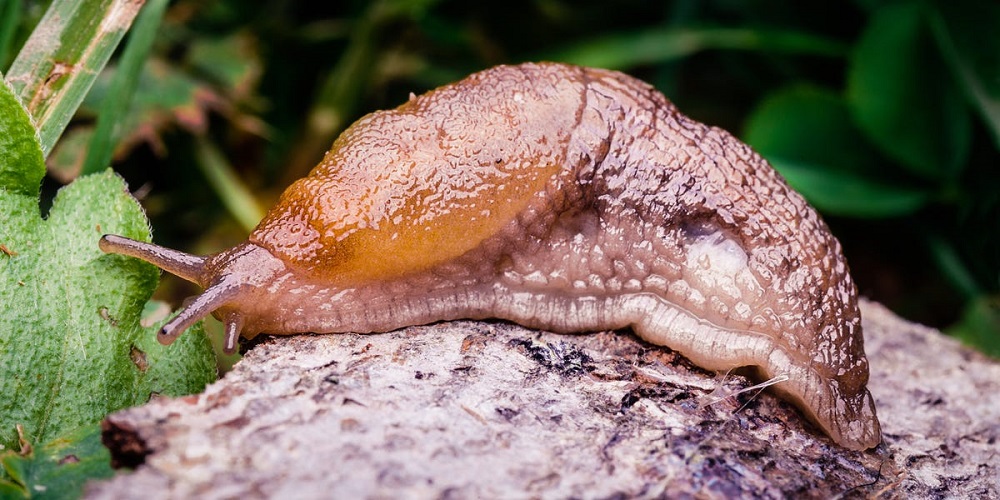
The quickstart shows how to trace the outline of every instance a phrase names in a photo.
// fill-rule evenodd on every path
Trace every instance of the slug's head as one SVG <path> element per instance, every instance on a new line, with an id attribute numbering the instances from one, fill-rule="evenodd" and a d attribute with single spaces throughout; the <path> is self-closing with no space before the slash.
<path id="1" fill-rule="evenodd" d="M 269 284 L 286 269 L 284 264 L 265 249 L 251 243 L 244 243 L 224 252 L 206 257 L 200 257 L 115 235 L 104 235 L 98 243 L 102 251 L 139 258 L 179 277 L 205 287 L 205 291 L 184 307 L 180 313 L 166 323 L 160 330 L 157 337 L 161 344 L 169 345 L 185 330 L 211 313 L 224 322 L 226 332 L 224 349 L 228 354 L 235 351 L 240 333 L 247 319 L 246 314 L 239 304 L 253 303 Z"/>

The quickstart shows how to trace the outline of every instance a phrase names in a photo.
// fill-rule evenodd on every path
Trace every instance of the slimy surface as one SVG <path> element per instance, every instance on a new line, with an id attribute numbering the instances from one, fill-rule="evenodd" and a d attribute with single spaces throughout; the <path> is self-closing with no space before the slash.
<path id="1" fill-rule="evenodd" d="M 172 332 L 212 310 L 229 324 L 232 335 L 389 331 L 404 326 L 460 318 L 499 318 L 560 333 L 629 328 L 648 341 L 674 349 L 707 369 L 720 370 L 750 366 L 763 377 L 788 376 L 773 390 L 795 404 L 837 443 L 856 450 L 876 446 L 882 438 L 871 395 L 855 288 L 838 242 L 814 210 L 760 157 L 727 132 L 688 119 L 651 86 L 620 73 L 556 64 L 526 64 L 496 67 L 415 98 L 396 109 L 369 114 L 347 130 L 308 177 L 293 183 L 244 244 L 194 263 L 190 256 L 183 259 L 185 273 L 207 288 L 194 313 L 168 326 Z M 142 252 L 131 248 L 121 253 L 142 257 Z M 171 270 L 161 257 L 156 263 Z"/>

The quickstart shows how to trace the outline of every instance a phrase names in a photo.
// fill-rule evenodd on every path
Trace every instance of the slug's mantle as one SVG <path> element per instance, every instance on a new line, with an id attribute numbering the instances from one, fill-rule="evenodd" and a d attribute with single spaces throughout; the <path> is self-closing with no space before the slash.
<path id="1" fill-rule="evenodd" d="M 882 438 L 871 395 L 856 292 L 839 244 L 813 209 L 781 179 L 767 163 L 729 133 L 686 118 L 655 89 L 621 73 L 556 64 L 495 67 L 411 100 L 398 108 L 370 114 L 349 127 L 311 174 L 290 186 L 244 244 L 205 259 L 111 236 L 101 240 L 103 250 L 137 256 L 208 288 L 161 331 L 164 343 L 211 311 L 226 323 L 228 348 L 234 348 L 237 335 L 384 331 L 443 320 L 494 317 L 561 333 L 631 328 L 644 339 L 676 350 L 702 367 L 720 371 L 749 365 L 763 378 L 787 378 L 773 387 L 841 445 L 858 450 L 876 446 Z"/>

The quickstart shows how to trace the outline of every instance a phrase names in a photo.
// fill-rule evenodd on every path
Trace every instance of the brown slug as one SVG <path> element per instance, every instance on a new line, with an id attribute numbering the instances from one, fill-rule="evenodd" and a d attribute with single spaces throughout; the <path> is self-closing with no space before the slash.
<path id="1" fill-rule="evenodd" d="M 686 118 L 652 86 L 618 72 L 547 63 L 495 67 L 410 100 L 396 109 L 368 114 L 345 131 L 311 174 L 291 185 L 243 244 L 203 258 L 112 235 L 101 238 L 101 250 L 141 258 L 207 289 L 163 327 L 158 337 L 164 345 L 211 312 L 226 324 L 226 350 L 234 350 L 239 335 L 385 331 L 444 320 L 498 318 L 560 333 L 631 328 L 643 339 L 673 349 L 710 371 L 752 366 L 761 377 L 788 376 L 773 389 L 800 409 L 839 445 L 863 450 L 881 443 L 880 427 L 870 393 L 857 293 L 839 244 L 815 211 L 758 155 L 727 132 Z"/>

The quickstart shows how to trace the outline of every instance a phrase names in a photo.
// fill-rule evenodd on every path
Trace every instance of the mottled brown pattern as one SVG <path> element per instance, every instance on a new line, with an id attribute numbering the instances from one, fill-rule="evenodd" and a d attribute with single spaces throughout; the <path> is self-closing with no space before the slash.
<path id="1" fill-rule="evenodd" d="M 209 289 L 165 328 L 160 338 L 167 342 L 209 311 L 225 319 L 231 333 L 372 332 L 449 319 L 495 317 L 563 333 L 631 327 L 649 341 L 675 349 L 702 366 L 716 371 L 751 365 L 764 378 L 786 378 L 774 387 L 841 445 L 862 450 L 879 444 L 881 437 L 872 399 L 866 388 L 868 373 L 855 290 L 839 245 L 817 214 L 757 154 L 726 132 L 688 119 L 651 86 L 620 73 L 555 64 L 496 67 L 414 99 L 396 109 L 368 114 L 344 133 L 310 175 L 292 185 L 244 244 L 205 259 L 195 280 Z M 107 249 L 148 259 L 171 271 L 171 258 L 158 249 L 115 239 L 101 243 Z M 186 256 L 183 270 L 189 276 L 192 257 Z"/>

